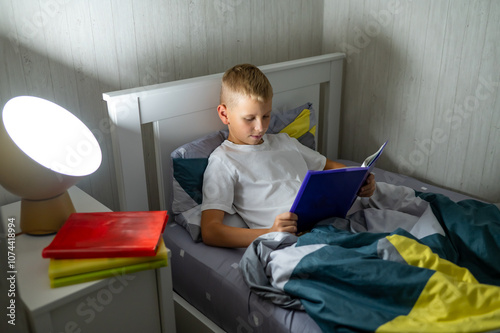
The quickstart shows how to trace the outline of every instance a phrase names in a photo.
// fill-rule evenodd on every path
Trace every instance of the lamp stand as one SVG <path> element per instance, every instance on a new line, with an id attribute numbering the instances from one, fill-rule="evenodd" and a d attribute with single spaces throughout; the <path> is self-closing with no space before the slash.
<path id="1" fill-rule="evenodd" d="M 21 204 L 21 211 L 20 226 L 23 233 L 34 235 L 41 235 L 52 234 L 58 231 L 65 222 L 71 213 L 76 212 L 67 190 L 61 194 L 53 198 L 44 200 L 36 200 L 22 199 Z"/>

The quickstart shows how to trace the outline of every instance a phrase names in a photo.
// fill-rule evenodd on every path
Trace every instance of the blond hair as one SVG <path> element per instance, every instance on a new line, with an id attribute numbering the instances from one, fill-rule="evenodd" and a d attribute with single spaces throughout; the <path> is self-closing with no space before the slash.
<path id="1" fill-rule="evenodd" d="M 256 66 L 249 64 L 240 64 L 229 69 L 223 74 L 220 99 L 220 103 L 223 104 L 230 105 L 236 102 L 241 97 L 248 97 L 263 102 L 267 102 L 271 100 L 273 96 L 273 89 L 268 79 Z"/>

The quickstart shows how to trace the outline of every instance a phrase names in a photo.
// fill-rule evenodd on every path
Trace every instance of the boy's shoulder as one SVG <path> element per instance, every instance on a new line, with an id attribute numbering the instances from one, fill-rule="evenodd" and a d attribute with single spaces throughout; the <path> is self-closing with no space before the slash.
<path id="1" fill-rule="evenodd" d="M 284 132 L 278 132 L 280 133 L 275 133 L 271 134 L 271 133 L 266 134 L 267 137 L 272 139 L 287 140 L 291 139 L 291 138 L 288 133 Z"/>
<path id="2" fill-rule="evenodd" d="M 295 144 L 298 140 L 292 137 L 287 133 L 283 132 L 282 133 L 270 134 L 266 134 L 268 140 L 271 145 L 285 145 L 287 146 L 291 144 Z"/>

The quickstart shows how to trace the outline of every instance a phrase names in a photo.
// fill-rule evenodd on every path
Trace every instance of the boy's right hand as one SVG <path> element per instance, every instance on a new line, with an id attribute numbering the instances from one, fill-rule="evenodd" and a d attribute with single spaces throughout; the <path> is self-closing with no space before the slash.
<path id="1" fill-rule="evenodd" d="M 276 217 L 273 225 L 269 230 L 269 232 L 287 232 L 295 234 L 297 231 L 297 224 L 298 216 L 295 214 L 290 212 L 286 212 L 281 214 L 280 214 Z"/>

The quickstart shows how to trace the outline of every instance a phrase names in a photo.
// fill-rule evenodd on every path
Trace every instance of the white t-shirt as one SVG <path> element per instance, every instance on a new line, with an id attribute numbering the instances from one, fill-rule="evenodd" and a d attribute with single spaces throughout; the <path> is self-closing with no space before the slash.
<path id="1" fill-rule="evenodd" d="M 277 215 L 289 211 L 299 188 L 308 169 L 315 170 L 322 170 L 326 163 L 326 158 L 317 152 L 303 145 L 294 138 L 290 138 L 288 134 L 264 135 L 262 145 L 239 145 L 226 140 L 210 155 L 208 165 L 204 174 L 202 210 L 213 209 L 221 210 L 231 214 L 238 213 L 250 228 L 268 228 L 272 226 Z"/>

